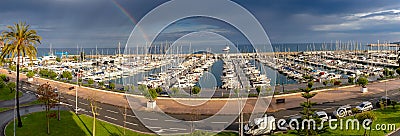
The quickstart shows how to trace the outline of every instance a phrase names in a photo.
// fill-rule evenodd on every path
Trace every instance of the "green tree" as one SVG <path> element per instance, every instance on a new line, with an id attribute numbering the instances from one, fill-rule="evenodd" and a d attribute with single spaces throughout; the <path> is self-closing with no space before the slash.
<path id="1" fill-rule="evenodd" d="M 152 88 L 148 89 L 147 90 L 149 91 L 144 91 L 144 94 L 145 98 L 149 99 L 149 101 L 155 101 L 157 99 L 158 93 L 157 94 L 156 89 Z"/>
<path id="2" fill-rule="evenodd" d="M 4 74 L 0 74 L 0 79 L 6 82 L 9 82 L 6 80 L 8 80 L 7 76 Z"/>
<path id="3" fill-rule="evenodd" d="M 86 82 L 90 85 L 92 85 L 94 82 L 94 80 L 92 79 L 90 79 Z"/>
<path id="4" fill-rule="evenodd" d="M 257 86 L 256 88 L 257 94 L 260 94 L 261 90 L 262 90 L 261 86 Z"/>
<path id="5" fill-rule="evenodd" d="M 104 86 L 104 82 L 102 81 L 103 82 L 99 82 L 98 84 L 102 89 Z"/>
<path id="6" fill-rule="evenodd" d="M 390 75 L 390 70 L 388 68 L 384 68 L 383 75 L 386 77 Z"/>
<path id="7" fill-rule="evenodd" d="M 29 71 L 26 75 L 28 78 L 32 78 L 35 74 L 34 75 L 33 71 Z"/>
<path id="8" fill-rule="evenodd" d="M 56 79 L 58 75 L 56 75 L 58 74 L 53 71 L 49 71 L 49 73 L 48 77 L 51 79 Z"/>
<path id="9" fill-rule="evenodd" d="M 148 87 L 146 85 L 142 85 L 142 84 L 138 86 L 138 90 L 143 94 L 146 94 L 144 93 L 148 92 Z"/>
<path id="10" fill-rule="evenodd" d="M 6 86 L 5 82 L 2 80 L 0 80 L 0 88 L 2 88 Z"/>
<path id="11" fill-rule="evenodd" d="M 396 69 L 396 73 L 399 75 L 400 75 L 400 67 Z"/>
<path id="12" fill-rule="evenodd" d="M 40 44 L 41 37 L 37 34 L 36 30 L 30 29 L 30 25 L 25 24 L 27 23 L 18 22 L 20 23 L 16 23 L 12 26 L 7 26 L 8 30 L 3 31 L 1 36 L 3 41 L 4 47 L 2 48 L 1 59 L 2 60 L 3 60 L 8 56 L 12 58 L 13 58 L 17 57 L 16 68 L 17 73 L 16 82 L 16 91 L 19 92 L 19 77 L 20 57 L 22 56 L 26 56 L 30 58 L 32 61 L 35 57 L 36 59 L 37 51 L 34 45 Z M 19 100 L 18 93 L 16 93 L 15 97 L 16 97 L 18 125 L 18 127 L 22 127 L 22 123 L 20 115 L 19 106 Z"/>
<path id="13" fill-rule="evenodd" d="M 112 83 L 112 81 L 109 85 L 110 89 L 115 89 L 115 83 Z"/>
<path id="14" fill-rule="evenodd" d="M 194 86 L 191 91 L 192 91 L 193 94 L 197 94 L 200 93 L 201 89 L 200 87 L 196 86 Z"/>
<path id="15" fill-rule="evenodd" d="M 310 99 L 314 97 L 317 93 L 311 93 L 312 89 L 313 83 L 311 80 L 307 85 L 307 88 L 305 88 L 301 89 L 302 92 L 301 96 L 307 100 L 299 105 L 304 108 L 303 109 L 303 110 L 299 113 L 303 115 L 303 119 L 307 119 L 309 120 L 313 118 L 313 116 L 312 116 L 315 111 L 315 109 L 312 109 L 312 106 L 316 104 L 315 102 L 311 102 Z M 304 135 L 315 135 L 318 133 L 312 129 L 311 126 L 304 126 L 303 124 L 304 129 L 302 129 L 304 133 Z M 313 125 L 316 126 L 314 125 L 319 124 L 317 123 Z"/>
<path id="16" fill-rule="evenodd" d="M 357 84 L 363 87 L 364 88 L 366 88 L 366 86 L 368 83 L 368 79 L 365 77 L 361 77 L 357 80 Z"/>
<path id="17" fill-rule="evenodd" d="M 348 83 L 350 84 L 354 84 L 355 78 L 353 77 L 348 77 Z"/>
<path id="18" fill-rule="evenodd" d="M 160 93 L 164 90 L 160 87 L 157 87 L 156 90 L 157 93 Z"/>
<path id="19" fill-rule="evenodd" d="M 373 112 L 369 111 L 367 112 L 363 112 L 356 115 L 355 117 L 359 122 L 360 123 L 362 124 L 360 125 L 366 125 L 366 127 L 370 127 L 371 126 L 373 121 L 377 120 L 376 119 L 376 115 Z M 370 124 L 363 124 L 364 120 L 367 120 L 368 118 L 371 122 Z M 366 133 L 367 129 L 364 129 L 364 136 L 366 136 Z"/>
<path id="20" fill-rule="evenodd" d="M 44 103 L 45 107 L 46 116 L 47 122 L 47 134 L 50 134 L 50 118 L 52 118 L 56 117 L 56 114 L 54 113 L 50 113 L 51 108 L 55 107 L 56 103 L 58 102 L 57 99 L 57 93 L 55 93 L 53 89 L 50 85 L 51 84 L 46 83 L 41 85 L 40 85 L 37 90 L 38 97 L 39 95 L 38 101 Z"/>
<path id="21" fill-rule="evenodd" d="M 68 80 L 72 80 L 72 73 L 69 71 L 63 71 L 62 76 L 62 78 L 67 78 Z"/>
<path id="22" fill-rule="evenodd" d="M 16 86 L 15 82 L 8 82 L 7 85 L 8 89 L 9 88 L 11 94 L 14 90 L 15 91 Z"/>

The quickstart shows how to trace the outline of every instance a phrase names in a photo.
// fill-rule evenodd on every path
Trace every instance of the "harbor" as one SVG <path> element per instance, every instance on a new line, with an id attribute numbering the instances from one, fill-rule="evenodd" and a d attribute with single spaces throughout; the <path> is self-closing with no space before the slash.
<path id="1" fill-rule="evenodd" d="M 199 52 L 191 54 L 185 54 L 179 53 L 182 49 L 177 48 L 173 54 L 165 54 L 155 53 L 141 54 L 129 49 L 122 51 L 120 45 L 115 49 L 114 54 L 102 54 L 105 50 L 96 48 L 88 54 L 82 49 L 77 48 L 77 54 L 60 53 L 50 49 L 49 54 L 32 61 L 34 65 L 24 64 L 28 70 L 38 70 L 47 69 L 54 72 L 58 75 L 62 75 L 64 71 L 72 72 L 73 78 L 68 81 L 72 83 L 81 82 L 82 85 L 120 91 L 127 91 L 134 94 L 143 94 L 136 87 L 143 85 L 149 88 L 162 88 L 162 95 L 167 96 L 174 93 L 170 89 L 175 88 L 179 89 L 182 94 L 178 97 L 191 97 L 191 89 L 196 86 L 200 87 L 203 85 L 198 81 L 203 80 L 207 82 L 208 86 L 202 89 L 213 92 L 213 97 L 229 97 L 234 89 L 248 90 L 249 94 L 257 94 L 257 87 L 274 89 L 276 94 L 294 92 L 299 89 L 299 85 L 305 86 L 306 82 L 311 78 L 316 83 L 316 87 L 332 86 L 344 84 L 348 84 L 348 78 L 356 78 L 362 76 L 367 76 L 370 81 L 375 81 L 382 77 L 384 69 L 392 69 L 392 72 L 398 65 L 398 51 L 386 46 L 386 50 L 344 50 L 349 48 L 342 48 L 343 50 L 320 50 L 316 50 L 296 52 L 289 52 L 290 48 L 285 50 L 286 52 L 256 52 L 239 53 L 231 52 L 228 45 L 219 54 L 204 52 Z M 30 62 L 29 58 L 21 58 L 26 62 Z M 61 76 L 57 76 L 56 79 L 61 79 Z M 312 49 L 311 44 L 310 47 L 306 50 Z M 110 89 L 112 83 L 114 87 Z M 202 97 L 201 94 L 196 97 Z"/>

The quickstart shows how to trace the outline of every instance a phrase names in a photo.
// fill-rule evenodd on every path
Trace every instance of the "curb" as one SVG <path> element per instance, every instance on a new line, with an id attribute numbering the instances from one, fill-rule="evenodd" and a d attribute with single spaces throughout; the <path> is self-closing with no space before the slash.
<path id="1" fill-rule="evenodd" d="M 389 136 L 398 131 L 400 131 L 400 127 L 395 130 L 385 135 L 385 136 Z"/>

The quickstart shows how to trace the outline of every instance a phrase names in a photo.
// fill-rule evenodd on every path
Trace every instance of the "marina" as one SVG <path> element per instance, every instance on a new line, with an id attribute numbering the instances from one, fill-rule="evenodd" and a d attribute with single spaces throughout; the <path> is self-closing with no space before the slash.
<path id="1" fill-rule="evenodd" d="M 90 55 L 85 55 L 84 49 L 76 49 L 77 54 L 69 54 L 65 52 L 61 54 L 51 49 L 49 53 L 33 61 L 33 65 L 24 64 L 28 70 L 47 69 L 53 71 L 60 76 L 65 71 L 71 72 L 73 76 L 71 83 L 82 82 L 83 85 L 90 86 L 97 88 L 113 89 L 121 91 L 127 91 L 131 90 L 133 93 L 142 94 L 136 89 L 131 89 L 143 85 L 149 88 L 162 88 L 166 94 L 172 94 L 171 89 L 175 87 L 188 93 L 195 86 L 201 87 L 200 79 L 209 79 L 210 74 L 215 79 L 215 83 L 212 83 L 215 90 L 214 97 L 223 97 L 234 89 L 245 89 L 252 93 L 256 93 L 256 88 L 261 87 L 272 87 L 282 93 L 289 89 L 291 84 L 304 84 L 311 78 L 318 84 L 328 82 L 334 85 L 346 84 L 349 77 L 356 78 L 362 76 L 368 76 L 369 81 L 375 81 L 382 77 L 384 69 L 392 69 L 398 66 L 398 51 L 390 47 L 386 47 L 387 50 L 344 50 L 352 47 L 343 48 L 336 46 L 337 50 L 322 50 L 324 46 L 322 45 L 321 50 L 314 50 L 311 46 L 306 49 L 313 51 L 289 52 L 291 48 L 285 49 L 287 52 L 266 52 L 256 53 L 252 52 L 242 53 L 230 53 L 230 49 L 228 46 L 222 50 L 224 53 L 217 54 L 204 52 L 200 52 L 192 54 L 183 54 L 179 53 L 182 49 L 177 47 L 174 54 L 162 54 L 156 53 L 140 54 L 135 50 L 116 48 L 113 54 L 100 54 L 98 48 L 92 50 Z M 30 62 L 29 58 L 22 58 L 26 62 Z M 110 84 L 114 84 L 115 88 L 110 88 Z M 58 75 L 56 79 L 62 79 Z"/>

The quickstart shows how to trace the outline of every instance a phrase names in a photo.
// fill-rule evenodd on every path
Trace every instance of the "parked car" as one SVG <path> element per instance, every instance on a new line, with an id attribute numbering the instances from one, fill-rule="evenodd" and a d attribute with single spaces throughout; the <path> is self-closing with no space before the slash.
<path id="1" fill-rule="evenodd" d="M 351 106 L 349 105 L 345 105 L 338 108 L 338 109 L 333 112 L 333 115 L 339 118 L 340 118 L 352 115 L 352 113 Z"/>
<path id="2" fill-rule="evenodd" d="M 324 111 L 317 111 L 314 113 L 314 117 L 315 116 L 321 119 L 322 120 L 326 120 L 327 121 L 329 119 L 327 113 Z"/>
<path id="3" fill-rule="evenodd" d="M 362 112 L 367 111 L 369 111 L 373 109 L 373 107 L 372 103 L 368 101 L 365 101 L 363 102 L 359 105 L 355 107 L 359 110 L 358 111 Z"/>
<path id="4" fill-rule="evenodd" d="M 271 116 L 268 116 L 266 115 L 261 118 L 255 118 L 255 119 L 244 126 L 244 133 L 248 135 L 261 135 L 274 133 L 272 132 L 278 129 L 276 127 L 275 117 Z"/>

